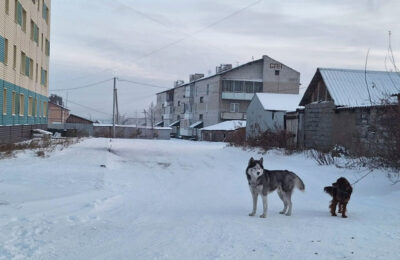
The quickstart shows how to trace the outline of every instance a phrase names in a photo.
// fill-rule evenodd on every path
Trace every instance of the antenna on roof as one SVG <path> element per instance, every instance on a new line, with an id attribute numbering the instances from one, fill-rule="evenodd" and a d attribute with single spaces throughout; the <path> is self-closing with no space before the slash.
<path id="1" fill-rule="evenodd" d="M 368 84 L 367 79 L 367 66 L 369 54 L 370 49 L 368 49 L 366 57 L 364 72 L 366 86 L 369 98 L 369 100 L 372 107 L 372 102 L 370 93 Z"/>

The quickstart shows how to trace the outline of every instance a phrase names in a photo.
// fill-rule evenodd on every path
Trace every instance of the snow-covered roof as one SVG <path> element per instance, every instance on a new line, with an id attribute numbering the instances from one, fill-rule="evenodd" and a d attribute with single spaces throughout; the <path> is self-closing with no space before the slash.
<path id="1" fill-rule="evenodd" d="M 298 105 L 301 98 L 301 96 L 297 94 L 289 94 L 267 93 L 256 93 L 255 97 L 257 97 L 265 110 L 286 111 L 290 111 L 295 110 L 299 107 Z"/>
<path id="2" fill-rule="evenodd" d="M 221 130 L 228 131 L 237 130 L 235 129 L 246 127 L 246 121 L 238 120 L 232 120 L 228 121 L 225 121 L 217 124 L 202 128 L 201 130 Z"/>
<path id="3" fill-rule="evenodd" d="M 179 124 L 180 120 L 181 119 L 174 121 L 173 123 L 169 124 L 169 127 L 176 126 Z"/>
<path id="4" fill-rule="evenodd" d="M 194 123 L 189 126 L 191 128 L 195 128 L 199 126 L 204 122 L 202 121 L 198 121 Z"/>
<path id="5" fill-rule="evenodd" d="M 379 105 L 382 103 L 382 99 L 388 99 L 391 101 L 396 102 L 396 98 L 390 96 L 400 94 L 400 73 L 395 72 L 377 71 L 372 71 L 344 69 L 318 68 L 319 73 L 320 72 L 324 82 L 336 106 L 353 107 L 361 107 L 366 106 Z"/>

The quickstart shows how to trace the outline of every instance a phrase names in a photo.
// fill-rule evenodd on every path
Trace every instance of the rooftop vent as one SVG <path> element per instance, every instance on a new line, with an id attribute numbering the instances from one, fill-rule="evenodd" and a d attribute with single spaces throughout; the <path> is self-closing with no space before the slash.
<path id="1" fill-rule="evenodd" d="M 232 69 L 232 64 L 222 64 L 216 67 L 216 74 L 222 73 L 222 72 Z"/>
<path id="2" fill-rule="evenodd" d="M 190 77 L 190 82 L 191 82 L 195 81 L 204 77 L 204 74 L 198 73 L 194 73 L 196 74 L 191 74 Z"/>
<path id="3" fill-rule="evenodd" d="M 182 80 L 176 80 L 174 83 L 174 87 L 178 87 L 184 84 L 184 81 Z"/>

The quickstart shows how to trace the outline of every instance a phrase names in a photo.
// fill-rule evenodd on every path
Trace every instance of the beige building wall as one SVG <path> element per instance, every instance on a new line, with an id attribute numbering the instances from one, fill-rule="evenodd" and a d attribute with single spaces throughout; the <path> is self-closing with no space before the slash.
<path id="1" fill-rule="evenodd" d="M 0 78 L 18 86 L 40 94 L 44 96 L 48 96 L 49 57 L 46 53 L 46 40 L 50 43 L 50 21 L 51 0 L 0 0 L 0 35 L 5 38 L 8 42 L 7 60 L 4 64 L 0 62 Z M 28 77 L 21 72 L 21 52 L 24 52 L 27 56 L 33 60 L 32 76 Z M 26 25 L 22 27 L 16 21 L 16 2 L 21 4 L 26 13 Z M 31 21 L 35 23 L 39 29 L 38 42 L 31 40 Z M 45 86 L 41 85 L 41 68 L 47 71 Z M 42 17 L 44 3 L 48 8 L 49 12 L 47 21 Z M 16 50 L 14 55 L 14 45 Z"/>

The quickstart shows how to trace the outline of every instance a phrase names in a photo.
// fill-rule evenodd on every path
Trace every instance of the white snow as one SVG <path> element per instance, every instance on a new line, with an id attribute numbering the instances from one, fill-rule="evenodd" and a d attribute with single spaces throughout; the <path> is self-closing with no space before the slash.
<path id="1" fill-rule="evenodd" d="M 375 171 L 355 185 L 353 195 L 348 206 L 348 218 L 331 217 L 328 211 L 329 196 L 322 191 L 323 187 L 332 183 L 341 175 L 353 182 L 366 172 L 336 168 L 332 166 L 317 166 L 315 162 L 301 154 L 286 156 L 276 151 L 263 155 L 266 167 L 270 169 L 287 169 L 296 172 L 303 180 L 306 186 L 306 192 L 295 191 L 293 197 L 293 213 L 291 217 L 278 214 L 283 206 L 276 193 L 269 196 L 268 218 L 248 217 L 251 207 L 251 198 L 244 171 L 250 156 L 261 157 L 256 151 L 247 151 L 237 148 L 227 147 L 222 143 L 178 141 L 112 139 L 86 139 L 86 140 L 61 151 L 56 151 L 48 158 L 35 157 L 32 152 L 21 153 L 15 158 L 0 160 L 0 259 L 344 259 L 398 259 L 400 252 L 400 205 L 398 199 L 400 195 L 400 185 L 391 185 L 383 171 Z M 262 213 L 260 199 L 257 215 Z"/>
<path id="2" fill-rule="evenodd" d="M 128 125 L 117 125 L 117 124 L 114 126 L 119 127 L 133 128 L 148 129 L 153 129 L 160 130 L 173 129 L 170 127 L 161 127 L 153 126 L 155 127 L 150 126 L 146 126 Z M 94 123 L 93 126 L 98 127 L 113 127 L 113 124 L 112 124 Z"/>
<path id="3" fill-rule="evenodd" d="M 246 121 L 242 120 L 228 120 L 230 121 L 225 121 L 217 124 L 202 128 L 201 130 L 217 130 L 228 131 L 237 130 L 235 129 L 246 127 Z"/>
<path id="4" fill-rule="evenodd" d="M 288 94 L 266 93 L 256 93 L 255 98 L 257 97 L 265 110 L 284 111 L 293 111 L 299 108 L 299 104 L 302 96 L 297 94 Z"/>

